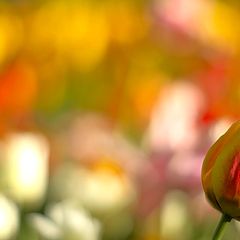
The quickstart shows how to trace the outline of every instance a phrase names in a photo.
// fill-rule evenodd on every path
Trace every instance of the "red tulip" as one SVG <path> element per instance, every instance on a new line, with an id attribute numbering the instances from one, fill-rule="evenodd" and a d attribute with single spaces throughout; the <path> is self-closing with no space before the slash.
<path id="1" fill-rule="evenodd" d="M 235 219 L 240 220 L 240 120 L 232 125 L 224 135 L 219 138 L 216 142 L 209 150 L 204 160 L 202 171 L 202 182 L 203 188 L 208 199 L 213 206 L 215 208 L 222 212 L 223 214 Z"/>

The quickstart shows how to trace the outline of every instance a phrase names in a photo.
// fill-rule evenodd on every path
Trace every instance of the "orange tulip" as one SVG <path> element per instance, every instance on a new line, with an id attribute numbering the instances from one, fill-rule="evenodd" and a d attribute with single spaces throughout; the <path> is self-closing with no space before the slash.
<path id="1" fill-rule="evenodd" d="M 202 171 L 202 183 L 206 196 L 210 202 L 213 206 L 215 208 L 222 212 L 223 214 L 235 219 L 240 220 L 240 121 L 238 121 L 232 125 L 224 135 L 220 137 L 217 141 L 209 150 L 204 160 Z"/>

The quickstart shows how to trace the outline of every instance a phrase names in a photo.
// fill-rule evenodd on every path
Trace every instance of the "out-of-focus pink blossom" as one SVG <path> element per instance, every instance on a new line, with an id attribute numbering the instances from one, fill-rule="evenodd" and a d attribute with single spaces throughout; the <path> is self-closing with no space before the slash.
<path id="1" fill-rule="evenodd" d="M 160 18 L 163 23 L 167 24 L 167 26 L 173 29 L 184 33 L 188 35 L 193 35 L 196 31 L 198 29 L 199 23 L 200 14 L 204 11 L 206 3 L 204 0 L 165 0 L 163 1 L 155 1 L 155 10 L 157 14 Z"/>
<path id="2" fill-rule="evenodd" d="M 185 149 L 190 149 L 196 146 L 198 142 L 200 135 L 199 119 L 202 113 L 205 106 L 204 98 L 202 92 L 194 85 L 190 83 L 182 81 L 171 85 L 166 87 L 159 99 L 153 111 L 149 129 L 149 140 L 151 148 L 155 151 L 177 151 Z"/>
<path id="3" fill-rule="evenodd" d="M 110 123 L 107 119 L 97 115 L 92 114 L 81 115 L 77 117 L 70 124 L 69 130 L 66 139 L 66 144 L 68 152 L 72 159 L 78 161 L 82 164 L 90 165 L 96 161 L 102 158 L 106 158 L 111 159 L 121 166 L 132 175 L 134 175 L 142 169 L 144 164 L 140 164 L 140 162 L 144 162 L 145 158 L 143 152 L 129 142 L 115 130 L 113 130 Z"/>

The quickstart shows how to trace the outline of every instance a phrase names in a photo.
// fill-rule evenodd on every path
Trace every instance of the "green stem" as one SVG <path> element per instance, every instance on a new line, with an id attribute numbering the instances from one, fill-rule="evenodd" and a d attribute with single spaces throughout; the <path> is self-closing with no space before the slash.
<path id="1" fill-rule="evenodd" d="M 223 214 L 214 233 L 214 235 L 212 239 L 213 240 L 220 240 L 222 238 L 223 234 L 225 228 L 227 223 L 231 221 L 231 217 L 230 217 L 227 215 Z"/>

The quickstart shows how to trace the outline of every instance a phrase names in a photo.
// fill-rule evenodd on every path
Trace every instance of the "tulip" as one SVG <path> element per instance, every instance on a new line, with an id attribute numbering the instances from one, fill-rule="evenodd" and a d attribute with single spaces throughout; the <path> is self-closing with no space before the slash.
<path id="1" fill-rule="evenodd" d="M 240 221 L 240 152 L 240 121 L 238 121 L 232 125 L 223 136 L 220 137 L 216 142 L 209 150 L 204 160 L 202 168 L 202 184 L 207 198 L 213 207 L 222 212 L 223 216 L 217 229 L 215 233 L 215 239 L 219 239 L 224 225 L 233 218 Z"/>

